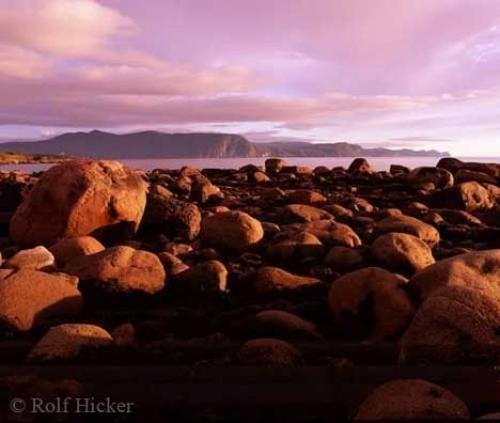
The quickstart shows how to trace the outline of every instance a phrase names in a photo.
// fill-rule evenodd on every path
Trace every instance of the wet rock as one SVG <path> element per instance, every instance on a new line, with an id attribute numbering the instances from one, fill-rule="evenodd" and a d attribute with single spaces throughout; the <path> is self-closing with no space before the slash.
<path id="1" fill-rule="evenodd" d="M 83 236 L 79 237 L 72 237 L 63 239 L 52 245 L 49 249 L 54 256 L 56 261 L 59 266 L 64 266 L 69 261 L 77 257 L 94 254 L 104 250 L 105 248 L 98 240 L 90 236 Z"/>
<path id="2" fill-rule="evenodd" d="M 64 268 L 66 273 L 78 276 L 83 281 L 88 281 L 110 292 L 123 294 L 137 292 L 153 294 L 163 289 L 165 283 L 166 275 L 162 264 L 155 254 L 145 251 L 137 250 L 124 246 L 116 246 L 91 255 L 78 257 L 70 261 Z"/>
<path id="3" fill-rule="evenodd" d="M 255 183 L 259 184 L 263 184 L 268 183 L 271 179 L 270 177 L 263 172 L 261 171 L 257 171 L 252 174 L 252 179 Z"/>
<path id="4" fill-rule="evenodd" d="M 414 313 L 414 307 L 404 287 L 408 281 L 403 277 L 380 268 L 368 267 L 344 275 L 333 282 L 328 297 L 328 305 L 334 317 L 337 328 L 345 338 L 369 338 L 376 341 L 392 338 L 401 334 L 411 321 Z"/>
<path id="5" fill-rule="evenodd" d="M 55 262 L 53 254 L 43 246 L 39 246 L 34 248 L 20 251 L 6 261 L 4 265 L 6 268 L 19 269 L 29 269 L 34 270 L 49 269 L 54 266 Z"/>
<path id="6" fill-rule="evenodd" d="M 387 382 L 375 389 L 359 406 L 354 420 L 425 420 L 429 419 L 446 420 L 468 420 L 470 416 L 469 411 L 465 403 L 451 392 L 441 386 L 419 379 L 400 379 Z"/>
<path id="7" fill-rule="evenodd" d="M 371 252 L 374 258 L 384 266 L 384 267 L 395 270 L 411 271 L 412 272 L 424 269 L 430 265 L 435 263 L 431 248 L 424 242 L 418 238 L 412 235 L 403 233 L 387 233 L 377 238 L 373 243 L 371 247 Z"/>
<path id="8" fill-rule="evenodd" d="M 65 162 L 51 168 L 45 172 L 20 205 L 12 218 L 10 226 L 10 236 L 18 244 L 24 246 L 44 245 L 49 246 L 61 238 L 93 234 L 98 237 L 125 238 L 135 233 L 143 214 L 146 200 L 146 184 L 143 179 L 118 162 L 112 161 L 101 161 L 79 160 Z"/>
<path id="9" fill-rule="evenodd" d="M 321 281 L 317 278 L 295 275 L 277 267 L 266 266 L 258 269 L 253 278 L 252 279 L 254 291 L 258 294 L 264 294 L 266 293 L 292 289 L 319 284 Z"/>
<path id="10" fill-rule="evenodd" d="M 284 261 L 292 259 L 317 258 L 324 256 L 324 246 L 318 238 L 312 234 L 307 232 L 290 233 L 286 232 L 277 234 L 270 242 L 267 246 L 267 255 L 271 260 Z"/>
<path id="11" fill-rule="evenodd" d="M 334 217 L 329 213 L 324 210 L 311 206 L 300 204 L 290 204 L 284 207 L 285 216 L 293 220 L 305 222 L 309 222 L 318 220 L 331 219 Z"/>
<path id="12" fill-rule="evenodd" d="M 239 251 L 244 250 L 256 244 L 263 238 L 264 232 L 261 223 L 246 213 L 238 211 L 232 211 L 230 212 L 220 213 L 204 218 L 202 221 L 200 237 L 203 244 L 212 246 L 228 250 L 235 250 Z"/>
<path id="13" fill-rule="evenodd" d="M 464 286 L 447 286 L 434 290 L 419 308 L 413 320 L 401 340 L 400 345 L 400 362 L 435 363 L 447 364 L 458 363 L 497 362 L 500 357 L 500 297 L 497 293 L 487 292 Z"/>
<path id="14" fill-rule="evenodd" d="M 173 288 L 177 291 L 192 293 L 215 292 L 221 292 L 226 290 L 228 272 L 224 264 L 216 260 L 210 260 L 195 265 L 176 275 Z"/>
<path id="15" fill-rule="evenodd" d="M 98 326 L 87 324 L 63 324 L 49 329 L 49 330 L 35 346 L 27 358 L 31 361 L 50 361 L 77 357 L 80 353 L 83 347 L 101 347 L 111 345 L 113 342 L 112 336 L 105 330 Z"/>
<path id="16" fill-rule="evenodd" d="M 409 286 L 416 293 L 420 299 L 424 299 L 428 297 L 437 289 L 446 286 L 463 286 L 481 291 L 494 292 L 500 292 L 500 249 L 490 250 L 473 252 L 462 254 L 439 261 L 435 264 L 415 274 L 410 280 Z"/>
<path id="17" fill-rule="evenodd" d="M 282 340 L 270 338 L 257 338 L 249 341 L 243 344 L 237 354 L 237 361 L 242 364 L 247 365 L 260 365 L 283 366 L 288 366 L 300 364 L 302 360 L 302 355 L 294 346 Z"/>
<path id="18" fill-rule="evenodd" d="M 0 320 L 8 327 L 21 331 L 28 331 L 48 318 L 55 316 L 74 315 L 80 312 L 83 302 L 81 294 L 77 288 L 78 278 L 62 274 L 49 274 L 35 270 L 23 269 L 3 279 L 0 284 Z"/>
<path id="19" fill-rule="evenodd" d="M 379 235 L 391 232 L 407 233 L 415 236 L 427 243 L 432 248 L 438 244 L 440 240 L 440 235 L 436 228 L 418 219 L 404 215 L 402 216 L 394 216 L 388 217 L 378 222 L 375 226 L 375 233 Z"/>

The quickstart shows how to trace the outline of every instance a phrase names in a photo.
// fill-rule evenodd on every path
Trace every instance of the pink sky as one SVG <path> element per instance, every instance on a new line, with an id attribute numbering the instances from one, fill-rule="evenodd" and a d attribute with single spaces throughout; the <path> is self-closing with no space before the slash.
<path id="1" fill-rule="evenodd" d="M 0 140 L 38 138 L 73 130 L 100 129 L 123 133 L 147 128 L 168 131 L 213 131 L 242 133 L 254 141 L 307 140 L 318 142 L 348 141 L 370 146 L 445 150 L 459 156 L 500 156 L 500 0 L 76 0 L 0 0 Z"/>

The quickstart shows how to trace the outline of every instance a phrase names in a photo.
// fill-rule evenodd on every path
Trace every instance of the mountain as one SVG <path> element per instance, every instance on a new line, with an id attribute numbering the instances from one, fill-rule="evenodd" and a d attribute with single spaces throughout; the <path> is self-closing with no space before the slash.
<path id="1" fill-rule="evenodd" d="M 172 158 L 206 158 L 278 156 L 285 157 L 336 157 L 377 156 L 447 156 L 449 153 L 442 153 L 434 150 L 418 151 L 406 149 L 402 150 L 393 150 L 380 148 L 372 149 L 367 149 L 357 145 L 344 142 L 315 144 L 304 142 L 288 142 L 252 143 L 242 136 L 233 134 L 211 133 L 183 133 L 171 134 L 154 131 L 147 131 L 120 135 L 101 131 L 96 130 L 89 132 L 66 133 L 47 140 L 33 142 L 9 142 L 0 144 L 0 151 L 7 151 L 30 154 L 62 154 L 70 156 L 100 158 L 123 159 Z"/>

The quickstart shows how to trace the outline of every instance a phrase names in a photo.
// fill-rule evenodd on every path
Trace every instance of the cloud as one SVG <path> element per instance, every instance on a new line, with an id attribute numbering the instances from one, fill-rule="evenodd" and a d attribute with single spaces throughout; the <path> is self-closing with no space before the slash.
<path id="1" fill-rule="evenodd" d="M 118 35 L 128 35 L 136 28 L 131 19 L 121 14 L 114 9 L 106 7 L 93 0 L 17 0 L 13 2 L 2 0 L 10 5 L 0 8 L 0 40 L 10 44 L 57 56 L 71 57 L 88 56 L 94 55 L 98 51 L 109 48 L 111 39 Z"/>

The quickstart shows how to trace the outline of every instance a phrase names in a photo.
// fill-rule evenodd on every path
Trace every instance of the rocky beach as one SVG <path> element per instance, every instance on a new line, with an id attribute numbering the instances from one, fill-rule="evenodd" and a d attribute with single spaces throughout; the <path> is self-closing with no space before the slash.
<path id="1" fill-rule="evenodd" d="M 375 171 L 367 159 L 356 158 L 348 168 L 289 166 L 285 159 L 269 158 L 262 167 L 250 164 L 239 169 L 133 170 L 111 160 L 68 160 L 39 173 L 0 172 L 0 345 L 2 398 L 30 396 L 34 391 L 45 398 L 81 395 L 105 386 L 133 396 L 134 402 L 168 409 L 173 417 L 188 403 L 191 417 L 219 421 L 226 417 L 222 409 L 237 414 L 239 408 L 264 415 L 279 402 L 292 405 L 272 415 L 305 422 L 310 409 L 315 409 L 320 418 L 353 418 L 358 420 L 420 418 L 462 419 L 500 412 L 500 384 L 494 367 L 500 362 L 500 164 L 467 162 L 443 157 L 435 167 L 408 168 L 395 164 L 387 171 Z M 159 377 L 163 369 L 191 369 L 156 381 L 168 396 L 145 388 L 151 375 Z M 182 399 L 173 396 L 180 392 L 190 392 Z M 301 385 L 309 381 L 314 387 L 308 390 Z M 198 396 L 191 389 L 205 387 Z M 245 379 L 246 394 L 239 378 Z"/>

